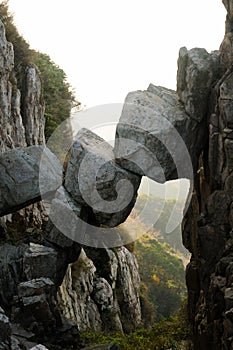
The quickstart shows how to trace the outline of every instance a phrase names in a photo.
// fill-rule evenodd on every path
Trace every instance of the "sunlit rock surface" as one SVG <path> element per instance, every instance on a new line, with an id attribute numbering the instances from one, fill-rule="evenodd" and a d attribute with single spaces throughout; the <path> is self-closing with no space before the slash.
<path id="1" fill-rule="evenodd" d="M 119 122 L 117 126 L 114 153 L 118 164 L 124 168 L 141 175 L 145 175 L 158 182 L 164 183 L 165 181 L 180 178 L 192 178 L 192 162 L 196 166 L 198 151 L 199 153 L 202 141 L 202 133 L 199 124 L 186 113 L 184 106 L 178 99 L 176 92 L 159 86 L 155 86 L 151 84 L 146 91 L 137 91 L 129 93 L 126 99 Z"/>
<path id="2" fill-rule="evenodd" d="M 106 331 L 128 332 L 132 331 L 140 327 L 142 321 L 139 294 L 140 279 L 139 275 L 137 262 L 135 256 L 123 247 L 115 250 L 87 248 L 83 249 L 77 262 L 69 266 L 66 275 L 58 293 L 58 298 L 62 314 L 70 320 L 76 322 L 80 330 L 87 330 L 90 328 L 96 331 Z"/>

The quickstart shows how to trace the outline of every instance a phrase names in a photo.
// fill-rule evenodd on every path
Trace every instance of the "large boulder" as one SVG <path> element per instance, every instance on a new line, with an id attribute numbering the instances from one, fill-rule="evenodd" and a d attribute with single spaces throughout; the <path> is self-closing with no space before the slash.
<path id="1" fill-rule="evenodd" d="M 101 138 L 92 132 L 86 129 L 81 129 L 78 133 L 72 148 L 71 154 L 66 173 L 64 186 L 74 200 L 84 206 L 91 208 L 95 218 L 97 225 L 100 224 L 113 227 L 123 222 L 128 216 L 135 203 L 138 188 L 140 184 L 141 177 L 123 169 L 119 165 L 115 163 L 113 151 L 111 146 Z"/>
<path id="2" fill-rule="evenodd" d="M 45 196 L 56 191 L 61 184 L 62 180 L 62 168 L 60 163 L 54 154 L 47 148 L 43 146 L 31 146 L 26 148 L 17 148 L 0 155 L 0 216 L 2 216 L 22 208 L 41 199 L 41 196 Z"/>
<path id="3" fill-rule="evenodd" d="M 176 92 L 162 87 L 156 87 L 151 84 L 146 91 L 138 91 L 132 92 L 127 95 L 120 120 L 117 126 L 116 135 L 115 146 L 114 150 L 117 163 L 123 167 L 133 172 L 141 175 L 145 175 L 158 182 L 162 183 L 168 180 L 179 178 L 192 178 L 192 164 L 189 155 L 188 150 L 192 153 L 192 157 L 196 159 L 199 152 L 199 144 L 198 140 L 200 136 L 197 123 L 188 116 L 183 106 L 178 100 Z M 198 146 L 194 149 L 194 144 Z"/>

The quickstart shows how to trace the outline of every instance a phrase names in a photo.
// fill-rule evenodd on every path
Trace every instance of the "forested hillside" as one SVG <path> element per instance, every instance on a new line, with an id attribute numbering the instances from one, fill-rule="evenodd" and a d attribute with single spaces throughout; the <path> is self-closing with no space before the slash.
<path id="1" fill-rule="evenodd" d="M 120 226 L 123 232 L 139 237 L 136 241 L 127 247 L 133 251 L 137 258 L 139 266 L 141 281 L 141 291 L 142 307 L 145 314 L 144 319 L 148 322 L 144 326 L 148 326 L 150 322 L 157 321 L 170 316 L 177 310 L 186 291 L 185 280 L 185 270 L 184 265 L 190 253 L 182 246 L 181 230 L 179 225 L 171 234 L 166 234 L 166 226 L 170 217 L 176 200 L 167 200 L 164 205 L 162 198 L 151 196 L 139 195 L 135 207 L 130 216 L 124 224 Z M 156 218 L 156 215 L 161 211 L 157 221 L 153 226 L 148 229 L 147 223 L 147 215 Z M 144 222 L 140 217 L 139 213 L 145 205 L 147 202 L 147 213 L 144 217 Z M 182 204 L 181 202 L 177 210 L 181 210 Z"/>

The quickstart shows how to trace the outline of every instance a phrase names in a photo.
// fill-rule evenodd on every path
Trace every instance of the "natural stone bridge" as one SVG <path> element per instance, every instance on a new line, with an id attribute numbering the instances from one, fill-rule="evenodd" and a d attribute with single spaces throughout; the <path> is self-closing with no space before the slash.
<path id="1" fill-rule="evenodd" d="M 219 52 L 209 54 L 203 49 L 194 49 L 190 51 L 181 48 L 178 69 L 178 93 L 164 88 L 150 85 L 146 91 L 138 91 L 131 93 L 127 96 L 120 120 L 117 128 L 115 145 L 114 149 L 102 139 L 89 130 L 83 129 L 79 131 L 73 144 L 70 157 L 64 179 L 62 173 L 62 167 L 55 155 L 48 148 L 41 146 L 31 146 L 27 148 L 16 148 L 4 153 L 0 157 L 0 215 L 2 216 L 24 207 L 54 193 L 62 186 L 63 198 L 59 189 L 59 203 L 56 193 L 52 211 L 61 210 L 61 202 L 66 201 L 65 197 L 72 201 L 72 207 L 76 214 L 83 212 L 81 208 L 88 208 L 91 212 L 91 223 L 113 227 L 118 225 L 126 219 L 134 205 L 142 174 L 147 176 L 158 182 L 179 178 L 189 178 L 192 182 L 193 174 L 198 170 L 198 160 L 204 144 L 206 106 L 211 86 L 219 77 L 221 73 L 221 66 L 219 62 Z M 195 82 L 199 84 L 198 89 Z"/>

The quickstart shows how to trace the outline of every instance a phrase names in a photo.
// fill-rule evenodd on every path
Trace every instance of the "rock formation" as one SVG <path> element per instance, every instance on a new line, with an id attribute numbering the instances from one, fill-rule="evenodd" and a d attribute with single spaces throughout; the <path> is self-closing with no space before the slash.
<path id="1" fill-rule="evenodd" d="M 80 330 L 92 329 L 95 331 L 103 331 L 130 332 L 140 326 L 142 321 L 140 303 L 139 297 L 140 281 L 137 262 L 135 256 L 124 247 L 112 249 L 101 249 L 87 248 L 83 249 L 77 261 L 68 268 L 67 272 L 58 294 L 59 303 L 63 314 L 68 319 L 76 322 Z"/>
<path id="2" fill-rule="evenodd" d="M 83 246 L 71 238 L 77 235 L 85 235 L 85 222 L 89 224 L 115 226 L 126 218 L 133 206 L 141 176 L 146 175 L 159 182 L 181 177 L 194 178 L 194 188 L 190 205 L 183 221 L 183 242 L 192 255 L 186 274 L 188 293 L 188 308 L 190 320 L 193 326 L 195 350 L 218 349 L 233 349 L 233 136 L 233 8 L 231 0 L 223 0 L 227 11 L 226 34 L 219 51 L 207 53 L 205 49 L 180 49 L 178 63 L 177 92 L 151 85 L 146 91 L 136 91 L 128 95 L 117 130 L 114 152 L 116 160 L 110 147 L 90 131 L 82 130 L 73 146 L 63 184 L 59 183 L 53 190 L 59 187 L 51 204 L 51 214 L 55 216 L 71 207 L 76 216 L 83 219 L 83 226 L 76 226 L 70 238 L 62 233 L 62 214 L 59 223 L 60 232 L 49 220 L 44 237 L 25 240 L 18 245 L 4 244 L 0 246 L 0 343 L 3 349 L 19 348 L 21 342 L 26 348 L 35 340 L 46 340 L 47 336 L 55 335 L 58 344 L 63 347 L 77 336 L 77 329 L 113 330 L 130 332 L 138 327 L 141 322 L 138 267 L 135 257 L 126 247 L 97 249 Z M 27 167 L 40 147 L 8 151 L 12 148 L 43 144 L 43 104 L 41 100 L 40 84 L 35 66 L 26 70 L 25 80 L 27 87 L 22 94 L 18 91 L 13 69 L 13 48 L 5 39 L 4 27 L 0 25 L 0 93 L 1 111 L 0 115 L 1 137 L 0 149 L 3 154 L 0 159 L 1 173 L 1 185 L 5 184 L 5 197 L 0 200 L 2 215 L 39 199 L 38 191 L 30 192 L 13 186 L 21 178 L 12 176 L 9 160 L 15 155 Z M 98 206 L 102 199 L 109 202 L 117 200 L 118 180 L 131 181 L 131 195 L 126 207 L 114 213 Z M 82 178 L 82 163 L 84 158 L 90 175 Z M 90 191 L 98 189 L 98 197 L 94 198 L 94 210 Z M 6 228 L 3 221 L 0 226 L 0 235 L 5 235 Z M 17 194 L 17 201 L 8 195 L 14 190 Z M 23 156 L 32 149 L 32 158 Z M 24 100 L 20 106 L 20 94 Z M 37 91 L 33 95 L 31 86 Z M 33 178 L 37 169 L 31 173 Z"/>
<path id="3" fill-rule="evenodd" d="M 111 146 L 101 138 L 90 131 L 86 129 L 81 129 L 76 136 L 76 140 L 73 144 L 71 154 L 66 173 L 64 185 L 67 190 L 75 201 L 81 205 L 89 206 L 93 212 L 97 224 L 100 224 L 112 227 L 116 226 L 125 221 L 134 205 L 136 199 L 137 191 L 142 177 L 123 169 L 115 163 L 113 151 Z"/>

